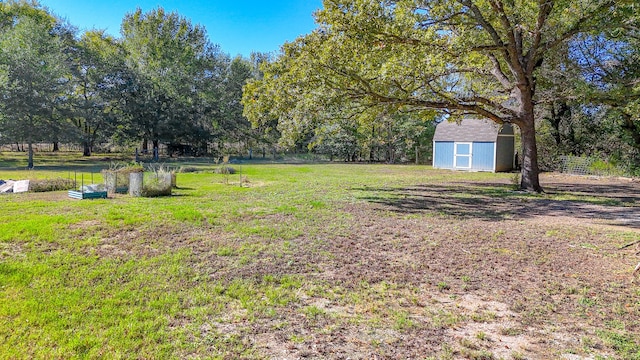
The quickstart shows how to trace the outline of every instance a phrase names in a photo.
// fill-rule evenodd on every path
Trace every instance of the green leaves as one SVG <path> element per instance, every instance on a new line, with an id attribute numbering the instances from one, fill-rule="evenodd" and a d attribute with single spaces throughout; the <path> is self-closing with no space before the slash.
<path id="1" fill-rule="evenodd" d="M 53 113 L 60 96 L 66 90 L 68 74 L 65 62 L 63 41 L 50 22 L 51 18 L 44 15 L 43 11 L 35 9 L 30 12 L 12 2 L 0 5 L 0 16 L 12 18 L 12 22 L 0 30 L 0 99 L 0 107 L 3 135 L 17 141 L 31 142 L 48 139 L 54 126 Z M 31 17 L 24 15 L 32 13 L 39 15 Z"/>
<path id="2" fill-rule="evenodd" d="M 213 117 L 219 113 L 221 90 L 219 85 L 223 80 L 228 60 L 225 56 L 218 53 L 218 48 L 210 43 L 203 28 L 197 25 L 193 26 L 189 20 L 176 13 L 167 13 L 161 7 L 145 13 L 139 9 L 125 17 L 122 25 L 123 45 L 127 52 L 127 66 L 131 69 L 132 85 L 127 92 L 127 112 L 131 115 L 133 136 L 152 140 L 156 143 L 160 141 L 178 143 L 206 144 L 210 137 Z"/>

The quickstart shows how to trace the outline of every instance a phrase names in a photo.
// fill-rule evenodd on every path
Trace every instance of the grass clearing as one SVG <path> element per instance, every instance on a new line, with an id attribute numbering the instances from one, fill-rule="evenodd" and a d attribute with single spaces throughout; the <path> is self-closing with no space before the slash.
<path id="1" fill-rule="evenodd" d="M 0 358 L 245 358 L 411 358 L 544 359 L 558 357 L 569 349 L 582 357 L 640 359 L 640 345 L 634 334 L 640 333 L 640 289 L 629 280 L 637 260 L 635 248 L 618 249 L 638 237 L 640 206 L 640 185 L 627 181 L 543 175 L 547 194 L 533 195 L 511 191 L 510 174 L 460 173 L 415 166 L 324 164 L 320 165 L 242 164 L 248 184 L 212 172 L 215 166 L 204 161 L 174 165 L 198 168 L 198 172 L 180 173 L 174 196 L 148 199 L 118 195 L 106 200 L 71 200 L 64 192 L 15 194 L 0 197 Z M 63 163 L 97 170 L 102 163 L 50 157 L 47 169 L 30 172 L 0 168 L 0 178 L 33 178 L 62 177 L 70 169 L 58 167 Z"/>

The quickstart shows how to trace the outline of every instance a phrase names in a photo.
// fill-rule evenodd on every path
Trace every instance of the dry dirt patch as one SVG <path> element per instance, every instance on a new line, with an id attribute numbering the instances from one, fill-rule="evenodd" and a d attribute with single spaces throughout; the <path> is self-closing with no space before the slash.
<path id="1" fill-rule="evenodd" d="M 397 190 L 399 195 L 383 200 L 375 192 L 366 194 L 368 202 L 349 205 L 342 209 L 353 219 L 347 234 L 336 236 L 324 234 L 322 251 L 331 255 L 321 258 L 312 255 L 311 239 L 298 239 L 302 244 L 296 257 L 317 264 L 320 270 L 314 277 L 328 288 L 349 293 L 359 299 L 330 295 L 331 299 L 314 299 L 327 313 L 334 314 L 323 328 L 308 323 L 304 317 L 283 315 L 288 324 L 275 332 L 277 340 L 261 341 L 262 349 L 272 358 L 418 358 L 429 356 L 440 358 L 511 358 L 544 359 L 564 357 L 591 358 L 615 354 L 597 334 L 602 330 L 611 330 L 610 324 L 623 324 L 629 334 L 640 332 L 640 305 L 637 300 L 637 287 L 629 281 L 636 260 L 633 250 L 618 250 L 629 233 L 638 233 L 636 225 L 618 221 L 638 218 L 640 214 L 637 201 L 640 188 L 638 183 L 613 179 L 582 179 L 576 184 L 573 177 L 552 176 L 546 179 L 549 198 L 494 197 L 474 183 L 466 184 L 470 197 L 460 196 L 448 186 L 418 186 Z M 313 340 L 294 345 L 285 334 L 300 334 Z M 402 329 L 393 318 L 398 313 L 407 315 L 409 326 Z M 572 194 L 569 200 L 552 198 L 566 193 Z M 615 201 L 600 201 L 605 196 Z"/>

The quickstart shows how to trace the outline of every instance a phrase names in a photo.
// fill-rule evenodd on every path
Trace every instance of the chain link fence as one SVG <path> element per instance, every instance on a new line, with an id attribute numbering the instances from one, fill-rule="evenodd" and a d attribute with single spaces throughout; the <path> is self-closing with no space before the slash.
<path id="1" fill-rule="evenodd" d="M 562 173 L 578 175 L 610 176 L 617 176 L 624 175 L 624 171 L 614 164 L 593 157 L 577 156 L 561 156 L 561 169 Z"/>

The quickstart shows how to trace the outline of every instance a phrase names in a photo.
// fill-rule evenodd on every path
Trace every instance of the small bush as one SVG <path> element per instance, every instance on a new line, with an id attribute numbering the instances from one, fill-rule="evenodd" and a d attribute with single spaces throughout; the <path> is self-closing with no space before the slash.
<path id="1" fill-rule="evenodd" d="M 179 168 L 178 168 L 176 172 L 179 173 L 195 173 L 200 171 L 201 170 L 195 167 L 184 166 Z"/>
<path id="2" fill-rule="evenodd" d="M 589 171 L 591 174 L 604 176 L 609 175 L 615 176 L 619 176 L 624 174 L 616 164 L 611 162 L 606 161 L 599 159 L 595 159 L 589 166 Z"/>
<path id="3" fill-rule="evenodd" d="M 160 170 L 155 173 L 155 174 L 145 177 L 145 181 L 143 185 L 142 192 L 142 196 L 146 197 L 150 197 L 169 196 L 172 194 L 172 182 L 171 173 Z"/>
<path id="4" fill-rule="evenodd" d="M 225 174 L 227 175 L 236 173 L 236 171 L 234 168 L 226 166 L 222 166 L 222 167 L 217 168 L 213 171 L 217 174 Z"/>
<path id="5" fill-rule="evenodd" d="M 40 179 L 30 180 L 29 185 L 29 190 L 33 192 L 45 192 L 56 191 L 69 190 L 74 189 L 75 183 L 72 179 L 58 178 L 54 178 L 52 179 Z"/>

